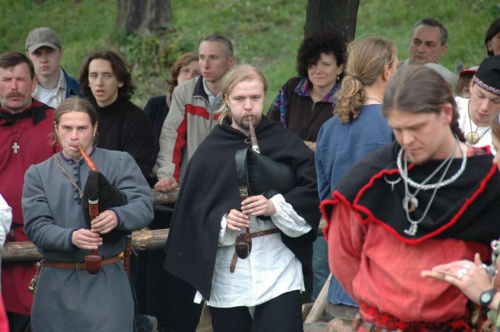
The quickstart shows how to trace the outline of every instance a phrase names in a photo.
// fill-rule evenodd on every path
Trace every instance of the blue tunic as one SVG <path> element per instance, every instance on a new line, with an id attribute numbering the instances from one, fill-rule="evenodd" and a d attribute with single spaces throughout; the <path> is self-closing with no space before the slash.
<path id="1" fill-rule="evenodd" d="M 46 267 L 41 274 L 32 309 L 32 331 L 133 331 L 133 303 L 130 286 L 122 264 L 119 260 L 116 264 L 104 265 L 99 273 L 92 275 L 83 270 L 75 270 Z M 81 209 L 81 201 L 77 190 L 58 167 L 55 158 L 52 157 L 40 164 L 31 166 L 26 173 L 22 199 L 23 213 L 25 220 L 25 231 L 28 237 L 37 247 L 47 261 L 70 262 L 82 262 L 89 251 L 78 248 L 72 244 L 71 237 L 74 230 L 87 227 Z M 130 231 L 148 226 L 153 217 L 152 200 L 149 187 L 134 159 L 128 153 L 94 148 L 91 157 L 100 171 L 127 199 L 128 204 L 112 209 L 118 217 L 118 229 Z M 72 160 L 65 158 L 61 152 L 59 156 L 62 166 L 81 188 L 84 188 L 90 170 L 83 161 L 76 163 Z M 124 238 L 117 242 L 100 246 L 99 253 L 104 259 L 119 255 L 124 250 L 126 239 Z"/>
<path id="2" fill-rule="evenodd" d="M 393 141 L 393 136 L 392 132 L 381 112 L 382 108 L 381 104 L 363 105 L 357 119 L 349 123 L 344 123 L 340 122 L 338 116 L 334 116 L 323 125 L 318 135 L 315 156 L 318 181 L 318 189 L 320 200 L 331 198 L 331 195 L 342 175 L 357 161 L 368 154 L 386 145 Z M 336 279 L 332 276 L 332 281 L 330 285 L 328 299 L 330 303 L 339 304 L 356 305 L 356 303 L 348 296 Z"/>

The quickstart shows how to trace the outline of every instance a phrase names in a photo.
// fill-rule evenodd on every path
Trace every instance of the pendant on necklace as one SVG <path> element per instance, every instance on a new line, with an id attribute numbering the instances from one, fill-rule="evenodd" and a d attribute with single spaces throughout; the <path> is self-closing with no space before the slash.
<path id="1" fill-rule="evenodd" d="M 417 232 L 418 224 L 414 223 L 412 223 L 409 229 L 404 230 L 404 234 L 405 233 L 410 236 L 415 236 Z"/>
<path id="2" fill-rule="evenodd" d="M 414 212 L 417 208 L 419 204 L 419 203 L 416 197 L 412 196 L 405 196 L 402 202 L 404 210 L 410 213 Z"/>
<path id="3" fill-rule="evenodd" d="M 20 147 L 17 142 L 13 142 L 15 143 L 12 145 L 12 148 L 15 154 L 17 154 L 19 149 L 20 149 Z"/>
<path id="4" fill-rule="evenodd" d="M 478 142 L 480 138 L 477 132 L 468 132 L 466 136 L 466 142 L 470 145 L 474 145 Z"/>

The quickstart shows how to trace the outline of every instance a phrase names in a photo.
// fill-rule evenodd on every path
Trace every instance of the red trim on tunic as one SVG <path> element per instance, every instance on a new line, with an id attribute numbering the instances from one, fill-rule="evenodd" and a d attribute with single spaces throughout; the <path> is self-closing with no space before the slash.
<path id="1" fill-rule="evenodd" d="M 399 172 L 397 169 L 388 171 L 389 170 L 383 170 L 372 177 L 367 185 L 361 188 L 353 202 L 352 205 L 355 211 L 360 211 L 370 217 L 365 219 L 361 219 L 363 224 L 367 223 L 369 220 L 378 223 L 402 241 L 411 244 L 416 244 L 433 237 L 443 232 L 454 225 L 466 210 L 483 191 L 487 183 L 495 173 L 497 170 L 497 165 L 493 163 L 488 174 L 481 182 L 479 187 L 470 198 L 467 199 L 460 209 L 449 222 L 434 231 L 427 234 L 417 239 L 409 239 L 401 235 L 395 230 L 383 221 L 375 217 L 369 209 L 359 204 L 358 203 L 365 191 L 369 189 L 373 184 L 374 181 L 385 175 L 391 175 Z M 413 166 L 412 164 L 409 169 Z"/>

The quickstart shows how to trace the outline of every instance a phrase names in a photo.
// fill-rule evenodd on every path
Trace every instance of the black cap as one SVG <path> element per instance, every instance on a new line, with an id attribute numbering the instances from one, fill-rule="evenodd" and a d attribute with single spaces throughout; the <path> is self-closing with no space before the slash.
<path id="1" fill-rule="evenodd" d="M 497 95 L 500 95 L 500 55 L 496 55 L 484 59 L 473 78 L 474 82 L 482 88 L 488 91 Z"/>

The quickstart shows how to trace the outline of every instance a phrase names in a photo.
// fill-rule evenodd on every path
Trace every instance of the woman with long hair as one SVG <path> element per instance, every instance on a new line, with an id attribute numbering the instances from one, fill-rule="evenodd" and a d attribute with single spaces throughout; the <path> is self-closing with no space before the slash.
<path id="1" fill-rule="evenodd" d="M 338 100 L 334 107 L 334 116 L 323 125 L 319 133 L 315 153 L 320 201 L 329 198 L 339 179 L 349 167 L 362 157 L 393 141 L 392 132 L 382 114 L 382 101 L 389 79 L 396 73 L 398 62 L 396 47 L 391 41 L 379 36 L 366 36 L 358 39 L 350 43 L 347 50 L 346 74 L 342 82 L 342 88 L 337 95 Z M 332 277 L 328 299 L 331 303 L 357 306 L 355 302 L 350 298 L 336 279 Z M 328 265 L 325 242 L 324 264 Z M 314 271 L 318 268 L 313 265 Z"/>

